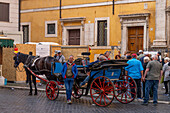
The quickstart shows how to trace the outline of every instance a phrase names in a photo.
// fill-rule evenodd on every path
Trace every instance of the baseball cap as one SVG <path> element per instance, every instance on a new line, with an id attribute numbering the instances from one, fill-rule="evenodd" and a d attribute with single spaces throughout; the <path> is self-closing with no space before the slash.
<path id="1" fill-rule="evenodd" d="M 143 50 L 139 50 L 139 54 L 141 52 L 143 52 Z"/>
<path id="2" fill-rule="evenodd" d="M 58 50 L 58 53 L 61 53 L 61 50 Z"/>
<path id="3" fill-rule="evenodd" d="M 133 55 L 132 53 L 132 57 L 136 57 L 138 56 L 134 53 Z"/>
<path id="4" fill-rule="evenodd" d="M 58 50 L 55 50 L 55 54 L 59 53 L 58 52 Z"/>

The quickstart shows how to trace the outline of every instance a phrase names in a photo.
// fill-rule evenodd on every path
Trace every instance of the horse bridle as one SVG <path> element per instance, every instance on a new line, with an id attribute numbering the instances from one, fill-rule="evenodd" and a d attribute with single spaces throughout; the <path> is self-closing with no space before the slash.
<path id="1" fill-rule="evenodd" d="M 18 53 L 16 59 L 16 60 L 18 64 L 18 66 L 14 68 L 19 72 L 24 72 L 25 71 L 24 68 L 24 66 L 21 70 L 19 67 L 19 59 L 18 61 L 19 57 L 18 59 Z"/>

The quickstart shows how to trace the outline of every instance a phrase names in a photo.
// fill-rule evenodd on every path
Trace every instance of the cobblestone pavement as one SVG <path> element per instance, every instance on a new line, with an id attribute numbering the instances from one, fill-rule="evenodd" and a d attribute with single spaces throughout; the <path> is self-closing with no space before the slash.
<path id="1" fill-rule="evenodd" d="M 122 104 L 115 101 L 108 107 L 101 107 L 95 106 L 92 102 L 90 97 L 82 97 L 81 99 L 77 100 L 72 98 L 73 104 L 71 105 L 67 105 L 65 95 L 59 95 L 59 97 L 57 100 L 53 101 L 50 100 L 46 97 L 45 92 L 39 92 L 38 96 L 28 96 L 28 90 L 21 90 L 13 89 L 15 90 L 0 88 L 0 113 L 124 113 L 168 113 L 170 108 L 170 105 L 168 104 L 158 104 L 158 106 L 153 106 L 153 104 L 151 103 L 147 106 L 142 106 L 140 102 L 133 102 L 129 104 Z"/>

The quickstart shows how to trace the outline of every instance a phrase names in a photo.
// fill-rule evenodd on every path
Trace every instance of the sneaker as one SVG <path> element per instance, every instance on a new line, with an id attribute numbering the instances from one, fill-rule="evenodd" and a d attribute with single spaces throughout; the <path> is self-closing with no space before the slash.
<path id="1" fill-rule="evenodd" d="M 154 106 L 157 106 L 157 103 L 153 103 Z"/>
<path id="2" fill-rule="evenodd" d="M 166 94 L 168 94 L 168 92 L 163 93 Z"/>
<path id="3" fill-rule="evenodd" d="M 147 106 L 148 104 L 149 103 L 143 102 L 141 105 Z"/>
<path id="4" fill-rule="evenodd" d="M 72 104 L 71 100 L 67 100 L 67 104 Z"/>
<path id="5" fill-rule="evenodd" d="M 80 87 L 85 88 L 86 88 L 88 83 L 86 83 Z"/>
<path id="6" fill-rule="evenodd" d="M 138 101 L 143 101 L 143 99 L 141 98 L 137 98 Z"/>

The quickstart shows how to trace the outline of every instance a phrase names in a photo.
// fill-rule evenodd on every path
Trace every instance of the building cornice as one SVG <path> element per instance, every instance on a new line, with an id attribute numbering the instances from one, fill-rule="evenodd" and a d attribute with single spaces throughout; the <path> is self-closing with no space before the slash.
<path id="1" fill-rule="evenodd" d="M 104 6 L 113 5 L 113 2 L 111 1 L 107 2 L 105 2 L 93 3 L 84 4 L 72 5 L 62 6 L 61 9 L 64 10 L 62 9 L 67 9 L 82 8 L 93 7 Z M 57 7 L 50 7 L 48 8 L 41 8 L 31 9 L 21 10 L 21 13 L 27 13 L 34 12 L 47 11 L 58 10 L 61 8 Z M 157 0 L 127 0 L 125 1 L 115 1 L 115 5 L 124 4 L 138 3 L 141 2 L 153 2 Z"/>
<path id="2" fill-rule="evenodd" d="M 83 21 L 87 18 L 84 17 L 77 17 L 73 18 L 63 18 L 59 20 L 62 22 L 70 22 Z"/>

